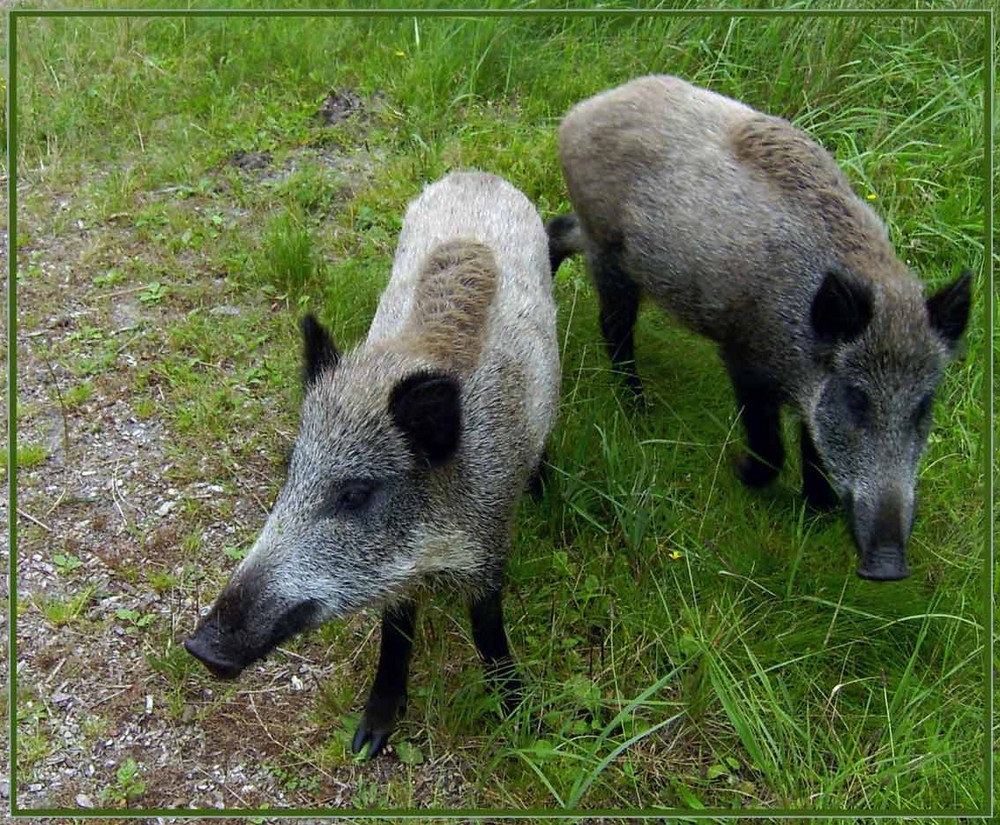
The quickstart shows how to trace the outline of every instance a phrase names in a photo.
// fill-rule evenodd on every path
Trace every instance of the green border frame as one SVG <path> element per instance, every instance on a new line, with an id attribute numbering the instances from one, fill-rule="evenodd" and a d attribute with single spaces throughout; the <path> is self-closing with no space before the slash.
<path id="1" fill-rule="evenodd" d="M 5 103 L 7 108 L 8 218 L 7 334 L 9 599 L 8 680 L 10 813 L 15 818 L 63 816 L 77 818 L 198 817 L 221 818 L 263 817 L 300 819 L 305 817 L 428 819 L 488 818 L 583 819 L 598 817 L 624 817 L 646 819 L 773 819 L 790 816 L 800 819 L 935 819 L 992 818 L 994 814 L 994 765 L 992 739 L 994 677 L 992 663 L 994 632 L 994 411 L 994 241 L 993 110 L 995 75 L 995 14 L 993 8 L 943 9 L 480 9 L 463 7 L 447 9 L 49 9 L 7 9 L 7 91 Z M 982 573 L 987 590 L 988 644 L 984 644 L 983 663 L 990 687 L 986 705 L 985 784 L 988 809 L 980 811 L 933 810 L 916 814 L 907 811 L 829 810 L 806 811 L 705 809 L 694 811 L 666 808 L 652 810 L 552 809 L 513 811 L 482 809 L 378 809 L 370 811 L 331 809 L 139 809 L 18 808 L 17 801 L 17 640 L 17 328 L 16 305 L 17 261 L 17 123 L 16 88 L 17 22 L 19 18 L 69 17 L 393 17 L 502 17 L 506 16 L 629 17 L 656 15 L 723 18 L 864 16 L 869 17 L 957 17 L 981 19 L 986 29 L 984 104 L 984 261 L 987 347 L 986 426 L 986 472 L 988 564 Z"/>

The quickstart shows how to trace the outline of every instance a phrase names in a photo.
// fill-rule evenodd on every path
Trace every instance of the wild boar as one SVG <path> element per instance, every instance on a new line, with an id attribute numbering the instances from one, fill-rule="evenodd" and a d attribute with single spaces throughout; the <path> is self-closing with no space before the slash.
<path id="1" fill-rule="evenodd" d="M 613 363 L 636 393 L 643 391 L 634 363 L 633 326 L 642 292 L 687 326 L 717 342 L 740 407 L 750 452 L 737 463 L 738 474 L 748 486 L 764 485 L 775 478 L 785 459 L 779 427 L 779 407 L 789 404 L 799 416 L 804 496 L 813 507 L 829 507 L 842 500 L 860 557 L 858 575 L 873 580 L 896 580 L 909 575 L 905 548 L 913 523 L 917 466 L 929 433 L 934 392 L 968 322 L 972 276 L 966 272 L 925 300 L 920 283 L 894 253 L 882 221 L 851 189 L 843 172 L 824 149 L 786 121 L 670 76 L 646 76 L 583 101 L 566 114 L 559 131 L 559 153 L 574 212 L 549 221 L 551 265 L 556 269 L 564 256 L 583 251 L 599 297 L 601 326 Z"/>
<path id="2" fill-rule="evenodd" d="M 468 599 L 475 644 L 509 709 L 518 702 L 519 686 L 503 623 L 501 589 L 516 503 L 539 462 L 556 414 L 560 374 L 546 233 L 536 209 L 519 190 L 495 174 L 453 173 L 426 188 L 407 210 L 389 282 L 364 343 L 342 356 L 325 329 L 310 315 L 303 320 L 305 392 L 300 425 L 285 482 L 258 539 L 185 646 L 215 674 L 231 678 L 295 633 L 372 605 L 382 607 L 379 666 L 352 747 L 357 753 L 368 744 L 370 757 L 380 753 L 405 706 L 419 590 L 438 585 L 453 586 Z"/>

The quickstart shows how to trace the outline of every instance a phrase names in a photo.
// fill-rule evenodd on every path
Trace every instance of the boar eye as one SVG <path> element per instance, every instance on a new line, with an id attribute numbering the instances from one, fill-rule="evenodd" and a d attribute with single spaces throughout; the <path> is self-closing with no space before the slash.
<path id="1" fill-rule="evenodd" d="M 335 495 L 335 512 L 340 513 L 356 512 L 364 508 L 369 502 L 376 487 L 374 481 L 364 480 L 351 480 L 343 484 Z"/>
<path id="2" fill-rule="evenodd" d="M 845 401 L 849 414 L 854 425 L 858 427 L 863 426 L 867 420 L 870 408 L 870 399 L 866 392 L 860 388 L 852 385 L 848 385 L 845 390 Z"/>

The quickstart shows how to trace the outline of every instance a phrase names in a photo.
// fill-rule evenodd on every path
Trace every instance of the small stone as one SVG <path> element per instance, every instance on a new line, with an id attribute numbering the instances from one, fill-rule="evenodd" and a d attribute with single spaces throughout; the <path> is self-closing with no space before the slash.
<path id="1" fill-rule="evenodd" d="M 322 103 L 317 114 L 324 124 L 328 126 L 334 125 L 348 118 L 362 108 L 362 102 L 359 96 L 351 90 L 346 90 L 342 92 L 332 91 Z"/>
<path id="2" fill-rule="evenodd" d="M 76 795 L 76 803 L 78 807 L 85 808 L 93 808 L 93 804 L 91 798 L 86 794 L 80 794 Z"/>
<path id="3" fill-rule="evenodd" d="M 241 310 L 237 307 L 225 305 L 221 305 L 213 307 L 209 310 L 209 314 L 215 315 L 238 316 Z"/>
<path id="4" fill-rule="evenodd" d="M 157 516 L 163 517 L 167 515 L 176 506 L 176 502 L 172 501 L 166 501 L 159 506 L 155 512 Z"/>
<path id="5" fill-rule="evenodd" d="M 272 157 L 270 152 L 250 152 L 242 150 L 238 150 L 230 156 L 230 162 L 239 168 L 245 170 L 257 170 L 266 168 L 271 163 Z"/>

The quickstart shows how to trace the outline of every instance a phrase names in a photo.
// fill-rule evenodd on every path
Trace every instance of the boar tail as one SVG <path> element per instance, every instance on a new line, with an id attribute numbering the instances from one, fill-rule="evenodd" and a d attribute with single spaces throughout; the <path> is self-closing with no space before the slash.
<path id="1" fill-rule="evenodd" d="M 554 275 L 565 258 L 583 251 L 583 239 L 578 217 L 574 212 L 553 217 L 545 224 L 549 240 L 549 254 L 552 274 Z"/>

